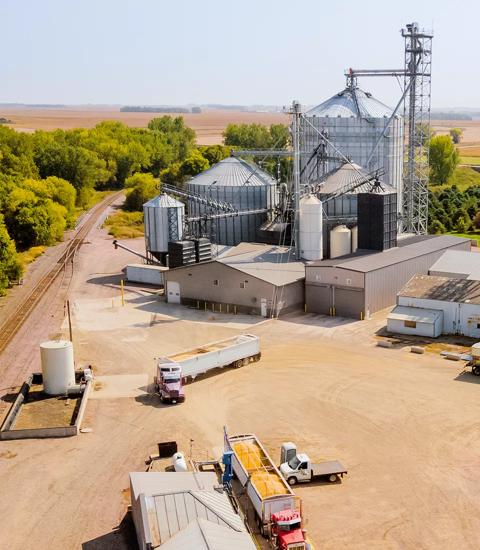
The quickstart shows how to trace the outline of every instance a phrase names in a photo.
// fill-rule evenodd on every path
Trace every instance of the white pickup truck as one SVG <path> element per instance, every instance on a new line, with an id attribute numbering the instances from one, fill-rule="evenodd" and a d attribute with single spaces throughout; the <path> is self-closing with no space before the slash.
<path id="1" fill-rule="evenodd" d="M 335 482 L 347 472 L 343 465 L 338 461 L 327 461 L 319 463 L 312 463 L 308 455 L 304 453 L 297 454 L 287 462 L 280 464 L 280 470 L 283 476 L 291 486 L 297 483 L 309 482 L 317 478 L 323 477 L 331 482 Z"/>

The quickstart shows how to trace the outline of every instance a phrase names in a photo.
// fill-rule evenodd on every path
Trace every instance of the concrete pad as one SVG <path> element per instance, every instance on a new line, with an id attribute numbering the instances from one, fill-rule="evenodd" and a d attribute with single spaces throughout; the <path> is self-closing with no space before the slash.
<path id="1" fill-rule="evenodd" d="M 147 374 L 138 374 L 136 375 L 115 375 L 97 376 L 94 380 L 94 388 L 90 395 L 90 399 L 104 399 L 127 398 L 133 398 L 148 394 L 148 386 L 150 382 L 149 378 Z"/>

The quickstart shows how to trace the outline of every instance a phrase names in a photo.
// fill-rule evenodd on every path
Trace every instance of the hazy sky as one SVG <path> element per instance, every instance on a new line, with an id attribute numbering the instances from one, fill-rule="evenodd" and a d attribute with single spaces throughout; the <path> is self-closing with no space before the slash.
<path id="1" fill-rule="evenodd" d="M 480 1 L 468 0 L 348 0 L 327 2 L 323 0 L 240 0 L 236 2 L 224 0 L 0 0 L 0 102 L 49 103 L 165 104 L 208 103 L 252 104 L 288 104 L 295 98 L 306 104 L 316 104 L 343 88 L 345 68 L 402 68 L 404 43 L 399 31 L 407 22 L 418 21 L 422 27 L 434 29 L 432 99 L 433 107 L 480 107 Z M 398 84 L 390 79 L 366 79 L 360 84 L 386 103 L 394 103 L 398 95 Z"/>

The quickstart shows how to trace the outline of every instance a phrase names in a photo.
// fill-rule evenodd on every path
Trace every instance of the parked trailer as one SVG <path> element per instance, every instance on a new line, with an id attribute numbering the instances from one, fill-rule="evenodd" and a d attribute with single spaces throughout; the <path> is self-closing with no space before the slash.
<path id="1" fill-rule="evenodd" d="M 275 548 L 304 549 L 305 545 L 304 537 L 301 527 L 301 521 L 299 500 L 286 482 L 262 445 L 255 435 L 251 434 L 228 436 L 228 445 L 233 452 L 232 459 L 232 468 L 241 485 L 246 488 L 247 495 L 254 508 L 258 527 L 263 535 L 275 540 Z M 279 517 L 284 520 L 283 515 L 288 513 L 294 520 L 289 532 L 278 529 L 275 523 Z"/>
<path id="2" fill-rule="evenodd" d="M 189 377 L 193 380 L 197 376 L 215 368 L 230 366 L 239 368 L 261 358 L 259 337 L 251 335 L 241 335 L 210 343 L 203 346 L 160 358 L 157 364 L 157 374 L 154 381 L 158 393 L 162 402 L 171 403 L 183 402 L 185 398 L 183 381 Z"/>
<path id="3" fill-rule="evenodd" d="M 190 377 L 194 380 L 197 375 L 205 373 L 212 369 L 228 366 L 239 367 L 246 365 L 253 361 L 257 361 L 261 358 L 260 347 L 260 341 L 258 336 L 246 334 L 232 337 L 168 356 L 168 359 L 175 362 L 181 366 L 183 378 Z"/>

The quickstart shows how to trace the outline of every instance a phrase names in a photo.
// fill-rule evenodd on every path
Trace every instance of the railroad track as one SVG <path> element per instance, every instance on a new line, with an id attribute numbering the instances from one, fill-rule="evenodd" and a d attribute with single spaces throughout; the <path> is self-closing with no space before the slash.
<path id="1" fill-rule="evenodd" d="M 38 282 L 17 308 L 13 311 L 0 327 L 0 354 L 4 351 L 10 342 L 40 301 L 44 294 L 62 272 L 65 268 L 68 262 L 72 261 L 77 251 L 81 246 L 84 240 L 97 221 L 103 211 L 119 197 L 122 192 L 119 192 L 107 197 L 88 212 L 85 220 L 75 234 L 73 238 L 68 244 L 65 250 L 53 266 Z"/>

